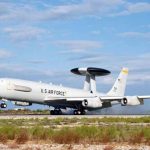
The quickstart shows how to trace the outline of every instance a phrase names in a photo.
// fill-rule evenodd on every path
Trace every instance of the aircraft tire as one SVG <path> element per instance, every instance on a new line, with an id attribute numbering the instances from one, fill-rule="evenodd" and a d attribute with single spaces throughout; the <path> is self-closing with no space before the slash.
<path id="1" fill-rule="evenodd" d="M 50 113 L 52 115 L 54 115 L 54 110 L 51 110 Z"/>
<path id="2" fill-rule="evenodd" d="M 53 109 L 55 110 L 51 110 L 50 113 L 52 115 L 62 115 L 62 111 L 59 109 Z"/>
<path id="3" fill-rule="evenodd" d="M 4 104 L 4 108 L 7 108 L 7 104 L 5 102 Z"/>
<path id="4" fill-rule="evenodd" d="M 80 110 L 77 110 L 77 115 L 81 115 L 82 114 Z"/>
<path id="5" fill-rule="evenodd" d="M 6 108 L 7 106 L 7 104 L 5 103 L 1 103 L 0 106 L 2 108 Z"/>
<path id="6" fill-rule="evenodd" d="M 77 110 L 74 110 L 74 115 L 77 115 Z"/>
<path id="7" fill-rule="evenodd" d="M 74 115 L 85 115 L 85 111 L 83 110 L 84 111 L 78 110 L 74 110 Z"/>
<path id="8" fill-rule="evenodd" d="M 54 115 L 58 115 L 58 111 L 56 110 L 54 110 Z"/>
<path id="9" fill-rule="evenodd" d="M 81 113 L 81 115 L 85 115 L 87 113 L 83 110 Z"/>
<path id="10" fill-rule="evenodd" d="M 62 113 L 63 112 L 59 109 L 54 109 L 54 115 L 61 115 Z"/>
<path id="11" fill-rule="evenodd" d="M 61 114 L 62 116 L 62 111 L 60 110 L 58 110 L 60 116 Z"/>

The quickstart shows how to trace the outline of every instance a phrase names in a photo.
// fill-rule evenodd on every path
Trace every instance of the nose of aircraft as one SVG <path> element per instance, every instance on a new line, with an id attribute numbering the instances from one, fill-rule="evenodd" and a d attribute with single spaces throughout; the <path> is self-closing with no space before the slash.
<path id="1" fill-rule="evenodd" d="M 7 85 L 8 81 L 7 83 L 8 80 L 4 78 L 0 78 L 0 96 L 1 98 L 3 94 L 4 95 L 6 91 Z"/>

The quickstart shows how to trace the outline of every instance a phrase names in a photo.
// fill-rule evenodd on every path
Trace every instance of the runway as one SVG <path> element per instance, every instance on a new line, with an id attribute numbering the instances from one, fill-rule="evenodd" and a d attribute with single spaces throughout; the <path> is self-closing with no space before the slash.
<path id="1" fill-rule="evenodd" d="M 6 114 L 8 115 L 0 115 L 0 119 L 37 119 L 35 118 L 40 119 L 46 118 L 50 119 L 63 118 L 69 118 L 67 119 L 76 118 L 80 118 L 78 119 L 87 118 L 100 118 L 98 119 L 105 118 L 137 118 L 146 117 L 150 117 L 150 115 L 37 115 L 39 114 L 35 115 L 36 114 L 32 115 L 30 114 L 24 115 L 20 114 L 22 115 L 10 115 Z"/>

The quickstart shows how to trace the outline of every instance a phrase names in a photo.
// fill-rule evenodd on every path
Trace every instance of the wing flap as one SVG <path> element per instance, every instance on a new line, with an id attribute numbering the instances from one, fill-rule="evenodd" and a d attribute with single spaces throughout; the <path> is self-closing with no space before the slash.
<path id="1" fill-rule="evenodd" d="M 85 99 L 91 98 L 95 98 L 95 96 L 87 97 L 51 97 L 49 96 L 45 98 L 44 101 L 55 101 L 59 100 L 72 101 L 83 101 Z"/>
<path id="2" fill-rule="evenodd" d="M 48 97 L 43 100 L 46 102 L 52 102 L 57 101 L 55 102 L 63 101 L 70 102 L 74 101 L 75 103 L 75 101 L 79 102 L 85 100 L 85 99 L 89 99 L 90 98 L 91 99 L 96 97 L 94 96 L 95 97 L 63 97 L 65 98 L 59 97 Z M 114 96 L 109 97 L 111 96 L 104 96 L 100 97 L 100 100 L 103 102 L 120 101 L 122 99 L 124 98 L 122 97 L 118 97 L 116 96 L 112 97 Z"/>
<path id="3" fill-rule="evenodd" d="M 73 98 L 69 98 L 63 97 L 65 98 L 59 97 L 47 97 L 46 99 L 45 97 L 44 103 L 51 106 L 55 107 L 56 106 L 60 108 L 64 108 L 68 107 L 73 108 L 77 108 L 75 106 L 82 103 L 82 102 L 85 98 L 82 97 L 82 98 L 77 97 L 79 98 L 73 97 L 75 98 L 71 97 Z"/>
<path id="4" fill-rule="evenodd" d="M 94 100 L 95 96 L 92 97 L 63 97 L 65 98 L 59 97 L 46 97 L 44 100 L 45 103 L 48 104 L 52 104 L 54 103 L 59 105 L 60 104 L 66 104 L 67 106 L 67 102 L 69 104 L 73 104 L 80 103 L 84 100 L 89 98 L 91 99 L 93 98 Z M 121 102 L 121 100 L 125 97 L 121 96 L 101 96 L 99 97 L 102 102 L 111 102 L 116 101 Z M 148 95 L 146 96 L 137 96 L 138 99 L 142 101 L 145 99 L 150 99 L 150 96 Z"/>
<path id="5" fill-rule="evenodd" d="M 116 101 L 120 101 L 124 98 L 122 97 L 118 96 L 120 97 L 114 96 L 102 96 L 104 97 L 100 97 L 100 100 L 103 102 L 107 102 Z"/>
<path id="6" fill-rule="evenodd" d="M 69 102 L 74 101 L 82 101 L 86 98 L 68 98 L 65 100 Z"/>
<path id="7" fill-rule="evenodd" d="M 99 98 L 102 100 L 100 101 L 105 102 L 117 101 L 121 101 L 124 97 L 120 96 L 122 97 L 118 96 L 104 96 Z M 137 98 L 142 100 L 145 99 L 150 99 L 150 95 L 146 95 L 148 96 L 137 96 Z M 131 95 L 131 97 L 132 97 L 132 96 Z"/>

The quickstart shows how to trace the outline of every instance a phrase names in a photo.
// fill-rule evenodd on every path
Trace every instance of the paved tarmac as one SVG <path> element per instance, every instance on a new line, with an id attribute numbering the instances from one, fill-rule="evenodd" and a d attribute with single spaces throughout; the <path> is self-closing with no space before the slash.
<path id="1" fill-rule="evenodd" d="M 30 119 L 32 118 L 37 119 L 35 118 L 41 119 L 46 118 L 50 119 L 63 118 L 70 118 L 70 119 L 75 117 L 80 119 L 81 118 L 102 118 L 106 117 L 111 118 L 109 117 L 113 118 L 117 118 L 115 117 L 120 118 L 135 118 L 146 117 L 150 117 L 150 115 L 10 115 L 6 114 L 8 115 L 0 115 L 0 119 Z"/>

